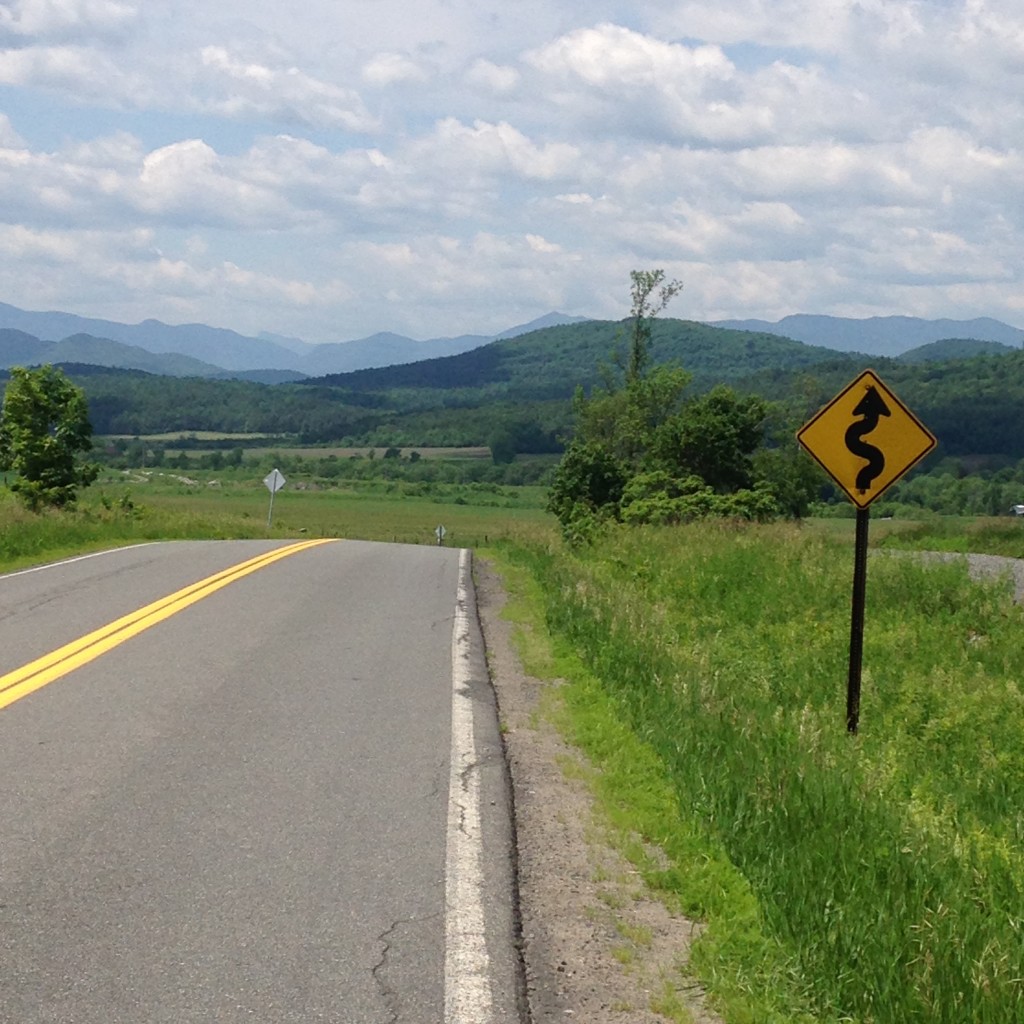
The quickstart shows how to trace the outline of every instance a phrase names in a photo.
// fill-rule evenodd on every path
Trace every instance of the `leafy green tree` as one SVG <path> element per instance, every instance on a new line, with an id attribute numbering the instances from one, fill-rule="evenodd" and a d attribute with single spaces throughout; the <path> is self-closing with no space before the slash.
<path id="1" fill-rule="evenodd" d="M 807 504 L 787 464 L 768 462 L 760 468 L 754 457 L 765 444 L 768 405 L 760 396 L 742 396 L 722 385 L 699 397 L 685 401 L 684 393 L 693 378 L 685 369 L 663 365 L 648 370 L 653 321 L 682 286 L 676 281 L 666 282 L 662 270 L 632 272 L 632 316 L 628 358 L 618 380 L 606 370 L 604 384 L 588 396 L 578 389 L 574 400 L 575 436 L 556 472 L 549 503 L 568 539 L 586 539 L 586 522 L 613 518 L 631 523 L 678 523 L 709 516 L 766 520 Z M 758 468 L 775 470 L 775 479 Z"/>
<path id="2" fill-rule="evenodd" d="M 514 433 L 506 424 L 502 424 L 493 431 L 488 440 L 488 445 L 490 449 L 493 463 L 499 465 L 511 464 L 514 460 L 517 453 L 516 439 Z"/>
<path id="3" fill-rule="evenodd" d="M 675 411 L 691 376 L 679 368 L 660 367 L 646 374 L 653 320 L 683 286 L 677 281 L 665 283 L 664 270 L 632 271 L 632 300 L 629 354 L 623 382 L 616 381 L 608 371 L 604 385 L 588 397 L 578 388 L 573 406 L 576 422 L 575 435 L 555 473 L 548 507 L 560 521 L 565 536 L 575 539 L 589 535 L 588 520 L 619 517 L 619 505 L 625 485 L 641 466 L 648 452 L 651 436 Z"/>
<path id="4" fill-rule="evenodd" d="M 690 374 L 678 367 L 658 366 L 647 375 L 628 379 L 622 387 L 610 384 L 587 397 L 579 390 L 574 399 L 574 412 L 577 426 L 575 436 L 587 442 L 603 445 L 617 458 L 636 468 L 646 459 L 654 433 L 678 412 L 683 394 L 691 379 Z"/>
<path id="5" fill-rule="evenodd" d="M 707 394 L 688 402 L 678 413 L 659 427 L 651 438 L 650 463 L 677 475 L 696 475 L 718 493 L 728 493 L 751 487 L 753 483 L 753 454 L 763 442 L 763 424 L 767 411 L 765 402 L 757 396 L 739 396 L 729 388 L 720 385 Z"/>
<path id="6" fill-rule="evenodd" d="M 752 457 L 754 478 L 758 483 L 768 487 L 775 496 L 782 514 L 795 519 L 801 519 L 807 516 L 815 502 L 820 501 L 831 487 L 831 482 L 817 464 L 798 444 L 795 437 L 799 422 L 786 415 L 780 406 L 774 405 L 770 408 L 766 424 L 766 443 L 755 452 Z"/>
<path id="7" fill-rule="evenodd" d="M 492 428 L 487 435 L 487 442 L 495 465 L 511 464 L 518 454 L 533 454 L 560 451 L 561 447 L 556 438 L 553 431 L 547 430 L 533 417 L 504 415 L 496 417 Z"/>
<path id="8" fill-rule="evenodd" d="M 36 511 L 43 507 L 63 507 L 75 503 L 78 487 L 88 486 L 97 476 L 98 466 L 80 461 L 80 455 L 92 449 L 92 430 L 84 393 L 57 368 L 47 365 L 34 369 L 15 367 L 11 369 L 0 418 L 0 468 L 14 471 L 18 478 L 10 485 L 29 509 Z"/>

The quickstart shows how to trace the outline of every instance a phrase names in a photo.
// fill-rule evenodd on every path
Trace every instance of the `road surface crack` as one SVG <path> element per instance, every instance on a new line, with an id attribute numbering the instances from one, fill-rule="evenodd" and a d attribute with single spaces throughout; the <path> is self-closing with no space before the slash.
<path id="1" fill-rule="evenodd" d="M 395 987 L 389 983 L 385 976 L 392 964 L 392 954 L 397 941 L 396 931 L 403 926 L 420 924 L 439 918 L 441 914 L 431 914 L 426 916 L 396 920 L 378 936 L 376 941 L 382 945 L 379 961 L 371 968 L 371 974 L 377 986 L 388 1017 L 387 1024 L 398 1024 L 401 1014 L 401 996 Z"/>
<path id="2" fill-rule="evenodd" d="M 404 921 L 396 921 L 377 937 L 377 941 L 383 945 L 380 958 L 370 971 L 379 991 L 385 1008 L 388 1013 L 391 1024 L 398 1024 L 399 1016 L 397 1006 L 397 995 L 382 975 L 387 969 L 391 949 L 393 933 Z"/>

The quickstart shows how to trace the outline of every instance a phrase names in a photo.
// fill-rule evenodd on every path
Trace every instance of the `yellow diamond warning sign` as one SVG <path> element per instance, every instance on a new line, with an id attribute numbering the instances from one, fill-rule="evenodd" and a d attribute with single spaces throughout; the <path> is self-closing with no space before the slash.
<path id="1" fill-rule="evenodd" d="M 844 491 L 858 508 L 865 508 L 937 445 L 936 439 L 883 383 L 873 370 L 866 370 L 849 385 L 797 432 L 797 439 Z"/>

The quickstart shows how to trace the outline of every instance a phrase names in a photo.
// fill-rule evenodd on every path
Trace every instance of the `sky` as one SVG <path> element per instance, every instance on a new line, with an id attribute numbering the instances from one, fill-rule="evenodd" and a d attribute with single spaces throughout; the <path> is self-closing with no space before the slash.
<path id="1" fill-rule="evenodd" d="M 417 338 L 494 333 L 549 312 L 614 319 L 629 315 L 631 269 L 662 269 L 685 286 L 666 314 L 696 320 L 755 317 L 774 321 L 791 313 L 969 318 L 988 315 L 1024 327 L 1024 7 L 1019 0 L 477 0 L 214 0 L 0 0 L 0 300 L 30 310 L 58 310 L 122 321 L 202 322 L 251 334 L 269 332 L 319 342 L 348 340 L 387 330 Z"/>

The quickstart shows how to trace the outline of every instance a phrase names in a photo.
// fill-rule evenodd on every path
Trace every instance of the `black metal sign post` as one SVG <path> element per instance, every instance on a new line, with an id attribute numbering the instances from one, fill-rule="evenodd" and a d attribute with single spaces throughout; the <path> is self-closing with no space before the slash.
<path id="1" fill-rule="evenodd" d="M 858 508 L 856 516 L 855 547 L 849 664 L 846 719 L 848 733 L 857 734 L 859 723 L 864 623 L 866 600 L 867 556 L 870 513 L 868 508 Z"/>
<path id="2" fill-rule="evenodd" d="M 849 734 L 856 734 L 859 727 L 870 503 L 936 446 L 936 439 L 870 369 L 866 370 L 824 407 L 797 432 L 797 440 L 843 490 L 857 508 L 846 721 Z"/>

